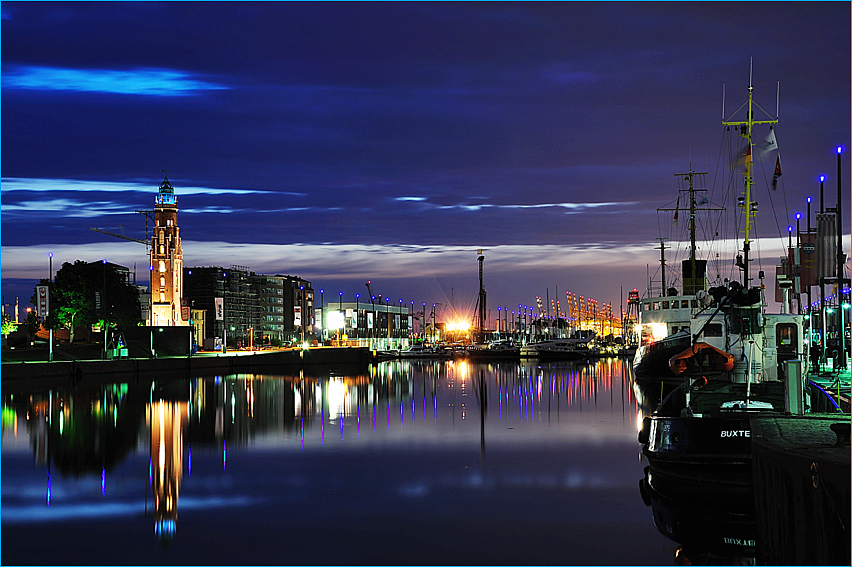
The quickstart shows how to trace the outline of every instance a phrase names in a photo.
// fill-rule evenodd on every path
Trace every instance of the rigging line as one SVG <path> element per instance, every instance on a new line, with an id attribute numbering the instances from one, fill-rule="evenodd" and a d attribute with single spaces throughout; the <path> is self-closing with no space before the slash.
<path id="1" fill-rule="evenodd" d="M 763 268 L 762 263 L 762 257 L 761 252 L 762 250 L 760 244 L 758 229 L 758 225 L 759 224 L 755 223 L 751 226 L 754 233 L 754 241 L 756 245 L 755 247 L 756 251 L 758 268 L 761 269 Z"/>
<path id="2" fill-rule="evenodd" d="M 724 154 L 725 144 L 726 141 L 730 142 L 730 136 L 726 135 L 727 130 L 723 128 L 722 132 L 712 186 L 713 187 L 712 200 L 716 201 L 716 187 L 722 185 L 722 179 L 730 179 L 728 175 L 722 176 L 721 171 L 724 166 L 722 158 Z M 718 216 L 715 225 L 716 229 L 715 231 L 716 235 L 723 235 L 718 245 L 718 250 L 722 249 L 723 243 L 726 239 L 729 227 L 728 222 L 730 213 L 727 210 Z M 731 183 L 725 183 L 725 188 L 724 193 L 720 188 L 719 192 L 722 193 L 721 202 L 726 204 L 730 195 L 731 187 Z M 717 275 L 721 276 L 722 271 L 717 263 Z M 730 163 L 730 158 L 724 162 L 725 163 Z"/>
<path id="3" fill-rule="evenodd" d="M 763 167 L 764 163 L 761 159 L 761 168 L 763 171 L 764 184 L 772 209 L 778 235 L 782 245 L 782 249 L 785 248 L 784 239 L 784 234 L 781 229 L 779 222 L 777 210 L 775 206 L 773 197 L 772 195 L 773 191 L 769 189 L 766 177 L 766 171 Z M 783 199 L 784 203 L 785 214 L 789 219 L 789 214 L 787 207 L 786 199 Z"/>

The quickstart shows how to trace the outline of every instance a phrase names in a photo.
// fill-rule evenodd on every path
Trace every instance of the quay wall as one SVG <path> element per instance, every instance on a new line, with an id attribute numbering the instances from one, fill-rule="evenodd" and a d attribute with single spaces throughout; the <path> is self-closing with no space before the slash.
<path id="1" fill-rule="evenodd" d="M 751 419 L 752 433 L 753 481 L 755 489 L 755 513 L 758 529 L 758 552 L 764 563 L 770 565 L 850 565 L 850 469 L 849 414 L 819 414 L 809 416 L 791 416 L 759 417 Z M 835 429 L 840 431 L 846 434 L 836 434 Z"/>
<path id="2" fill-rule="evenodd" d="M 324 347 L 304 350 L 298 349 L 246 354 L 205 355 L 186 357 L 148 358 L 39 362 L 2 362 L 2 387 L 4 391 L 36 388 L 56 384 L 67 385 L 143 378 L 150 379 L 165 377 L 188 377 L 217 374 L 290 372 L 301 369 L 317 371 L 325 367 L 338 367 L 365 368 L 373 359 L 372 351 L 366 348 L 334 347 Z"/>

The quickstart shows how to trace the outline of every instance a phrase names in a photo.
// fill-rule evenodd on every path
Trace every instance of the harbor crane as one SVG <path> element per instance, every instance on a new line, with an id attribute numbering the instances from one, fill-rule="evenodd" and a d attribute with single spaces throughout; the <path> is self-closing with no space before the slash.
<path id="1" fill-rule="evenodd" d="M 479 342 L 484 340 L 486 324 L 486 292 L 483 285 L 483 265 L 484 257 L 482 249 L 477 249 L 477 259 L 479 266 L 479 294 L 477 300 L 476 310 L 477 314 L 477 338 Z"/>
<path id="2" fill-rule="evenodd" d="M 88 229 L 90 230 L 110 236 L 134 242 L 145 244 L 147 248 L 150 243 L 147 239 L 145 240 L 135 238 L 127 236 L 124 233 L 123 227 L 119 224 L 120 233 L 118 233 L 103 229 L 94 227 Z"/>
<path id="3" fill-rule="evenodd" d="M 375 303 L 374 301 L 375 297 L 372 290 L 371 285 L 371 281 L 368 280 L 365 284 L 368 290 L 368 294 L 370 299 L 371 304 L 375 311 Z"/>
<path id="4" fill-rule="evenodd" d="M 150 244 L 148 237 L 148 221 L 154 222 L 154 211 L 150 210 L 135 210 L 136 213 L 144 215 L 146 218 L 146 226 L 145 230 L 146 238 L 145 240 L 127 236 L 124 232 L 123 226 L 119 225 L 120 232 L 114 232 L 109 230 L 93 227 L 88 228 L 89 230 L 110 236 L 134 242 L 145 244 L 147 248 Z"/>

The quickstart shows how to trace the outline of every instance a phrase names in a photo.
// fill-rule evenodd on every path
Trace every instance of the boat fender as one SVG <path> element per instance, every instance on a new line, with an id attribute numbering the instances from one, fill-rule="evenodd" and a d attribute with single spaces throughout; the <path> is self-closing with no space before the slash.
<path id="1" fill-rule="evenodd" d="M 638 437 L 638 442 L 642 444 L 647 444 L 649 439 L 650 422 L 650 418 L 651 417 L 647 416 L 643 418 L 642 426 L 639 432 Z"/>

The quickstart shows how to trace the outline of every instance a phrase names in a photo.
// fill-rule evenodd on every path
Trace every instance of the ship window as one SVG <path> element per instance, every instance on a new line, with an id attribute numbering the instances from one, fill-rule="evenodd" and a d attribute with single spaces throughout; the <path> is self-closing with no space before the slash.
<path id="1" fill-rule="evenodd" d="M 697 309 L 699 306 L 698 301 L 696 300 L 691 300 L 692 308 Z"/>
<path id="2" fill-rule="evenodd" d="M 689 308 L 689 300 L 682 300 L 681 303 L 681 308 Z"/>
<path id="3" fill-rule="evenodd" d="M 722 323 L 716 324 L 709 324 L 704 328 L 703 335 L 706 337 L 722 337 Z"/>
<path id="4" fill-rule="evenodd" d="M 669 301 L 663 301 L 662 304 L 662 309 L 669 309 Z"/>
<path id="5" fill-rule="evenodd" d="M 796 352 L 797 335 L 798 334 L 796 325 L 791 323 L 781 323 L 776 326 L 776 345 L 779 352 L 794 353 Z"/>

